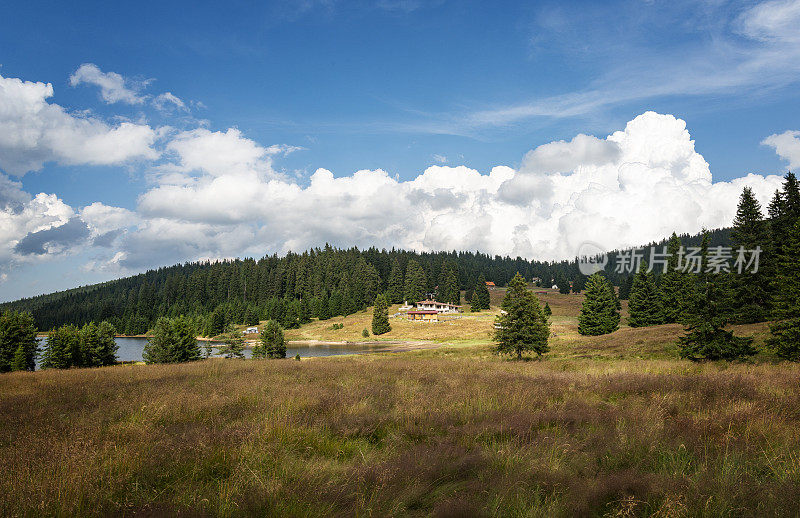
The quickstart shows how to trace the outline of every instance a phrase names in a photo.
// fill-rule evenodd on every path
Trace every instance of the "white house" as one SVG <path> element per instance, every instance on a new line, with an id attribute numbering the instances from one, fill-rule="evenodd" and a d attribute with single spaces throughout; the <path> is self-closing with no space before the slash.
<path id="1" fill-rule="evenodd" d="M 436 311 L 437 314 L 458 313 L 462 311 L 462 306 L 445 303 L 432 300 L 425 300 L 417 302 L 416 307 L 417 311 Z"/>
<path id="2" fill-rule="evenodd" d="M 247 327 L 243 332 L 243 334 L 257 334 L 259 333 L 257 325 L 252 327 Z"/>

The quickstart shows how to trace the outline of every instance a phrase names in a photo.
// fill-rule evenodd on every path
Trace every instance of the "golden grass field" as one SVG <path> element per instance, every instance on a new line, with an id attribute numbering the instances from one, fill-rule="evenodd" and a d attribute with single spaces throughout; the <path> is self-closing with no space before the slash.
<path id="1" fill-rule="evenodd" d="M 745 363 L 692 363 L 677 358 L 674 342 L 681 328 L 672 326 L 620 330 L 606 337 L 580 337 L 575 330 L 581 295 L 543 294 L 553 309 L 551 351 L 541 360 L 516 362 L 493 355 L 488 338 L 492 320 L 488 312 L 471 320 L 469 313 L 454 326 L 392 322 L 391 339 L 437 340 L 439 348 L 413 352 L 292 360 L 211 360 L 181 365 L 139 365 L 0 375 L 0 515 L 5 516 L 255 516 L 797 516 L 800 502 L 800 365 L 775 362 L 767 353 Z M 347 334 L 335 339 L 359 341 L 372 314 L 364 313 L 341 319 Z M 288 338 L 334 339 L 324 330 L 337 319 L 287 332 Z M 765 325 L 738 327 L 737 333 L 766 336 Z"/>

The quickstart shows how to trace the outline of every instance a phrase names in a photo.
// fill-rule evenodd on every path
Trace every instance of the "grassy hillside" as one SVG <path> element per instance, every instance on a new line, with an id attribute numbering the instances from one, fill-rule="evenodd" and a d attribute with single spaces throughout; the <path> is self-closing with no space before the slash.
<path id="1" fill-rule="evenodd" d="M 674 357 L 675 326 L 621 330 L 607 337 L 579 338 L 574 321 L 581 296 L 543 295 L 554 310 L 552 350 L 543 361 L 511 362 L 493 355 L 483 334 L 492 321 L 488 314 L 460 321 L 466 334 L 433 350 L 320 359 L 269 361 L 214 360 L 174 366 L 125 366 L 0 375 L 0 515 L 206 515 L 383 516 L 387 515 L 496 516 L 651 515 L 655 516 L 790 515 L 800 507 L 800 366 L 759 361 L 749 364 L 693 364 Z M 414 324 L 408 329 L 393 319 L 397 335 L 416 336 L 418 329 L 449 330 L 455 326 Z M 348 317 L 359 333 L 369 313 Z M 292 333 L 327 338 L 312 332 L 313 325 Z M 738 332 L 764 333 L 764 326 L 751 326 Z"/>

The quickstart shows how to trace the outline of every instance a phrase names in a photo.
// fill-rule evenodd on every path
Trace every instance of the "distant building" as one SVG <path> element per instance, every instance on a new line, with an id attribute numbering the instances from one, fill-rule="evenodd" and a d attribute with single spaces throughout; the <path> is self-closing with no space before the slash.
<path id="1" fill-rule="evenodd" d="M 252 327 L 247 327 L 243 332 L 243 334 L 258 334 L 259 332 L 257 325 Z"/>
<path id="2" fill-rule="evenodd" d="M 437 313 L 458 313 L 462 311 L 462 306 L 439 302 L 432 300 L 424 300 L 416 303 L 416 310 L 421 311 L 434 311 Z"/>
<path id="3" fill-rule="evenodd" d="M 435 310 L 411 310 L 407 312 L 408 319 L 412 321 L 429 322 L 438 322 L 438 318 L 439 312 Z"/>
<path id="4" fill-rule="evenodd" d="M 494 289 L 496 286 L 494 282 L 490 281 L 485 281 L 485 283 L 488 289 Z"/>

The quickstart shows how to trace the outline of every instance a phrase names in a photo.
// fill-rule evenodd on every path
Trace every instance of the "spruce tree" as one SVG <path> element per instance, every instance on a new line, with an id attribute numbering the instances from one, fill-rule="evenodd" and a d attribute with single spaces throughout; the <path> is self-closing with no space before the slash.
<path id="1" fill-rule="evenodd" d="M 627 300 L 629 299 L 634 277 L 633 275 L 627 275 L 620 283 L 620 285 L 618 298 L 621 300 Z"/>
<path id="2" fill-rule="evenodd" d="M 657 290 L 652 272 L 646 272 L 644 266 L 642 265 L 634 278 L 628 306 L 629 310 L 628 325 L 632 327 L 641 327 L 662 324 L 664 321 L 662 305 L 662 301 Z"/>
<path id="3" fill-rule="evenodd" d="M 382 293 L 376 297 L 374 306 L 372 322 L 372 333 L 377 336 L 391 331 L 391 327 L 389 323 L 388 314 L 388 303 L 386 298 Z"/>
<path id="4" fill-rule="evenodd" d="M 497 342 L 496 351 L 504 354 L 515 355 L 520 360 L 524 351 L 532 351 L 540 356 L 548 351 L 549 323 L 542 311 L 536 296 L 527 289 L 527 285 L 521 274 L 517 273 L 509 283 L 507 291 L 501 307 L 503 311 L 496 319 L 495 341 Z"/>
<path id="5" fill-rule="evenodd" d="M 778 258 L 776 271 L 777 275 L 774 280 L 773 315 L 775 322 L 769 327 L 773 336 L 769 342 L 779 356 L 792 361 L 800 361 L 800 222 L 799 220 L 787 234 L 787 241 L 782 248 L 782 253 Z"/>
<path id="6" fill-rule="evenodd" d="M 238 331 L 231 325 L 224 337 L 224 345 L 221 352 L 224 357 L 228 359 L 244 359 L 244 338 L 241 332 Z"/>
<path id="7" fill-rule="evenodd" d="M 288 302 L 285 314 L 282 323 L 283 328 L 288 329 L 296 329 L 300 327 L 300 314 L 299 301 L 293 300 Z"/>
<path id="8" fill-rule="evenodd" d="M 392 267 L 388 279 L 388 283 L 386 295 L 387 299 L 390 304 L 399 304 L 403 302 L 404 285 L 403 284 L 403 271 L 398 258 L 395 258 L 392 264 Z"/>
<path id="9" fill-rule="evenodd" d="M 575 279 L 572 286 L 572 293 L 580 294 L 585 287 L 586 278 L 583 274 L 578 274 Z"/>
<path id="10" fill-rule="evenodd" d="M 552 313 L 551 307 L 550 307 L 548 302 L 545 302 L 545 305 L 543 311 L 545 315 L 545 316 L 549 317 L 553 314 Z"/>
<path id="11" fill-rule="evenodd" d="M 752 346 L 752 338 L 734 336 L 732 332 L 723 329 L 730 323 L 732 291 L 726 281 L 726 277 L 712 275 L 696 289 L 686 320 L 686 334 L 679 338 L 680 356 L 694 361 L 705 360 L 732 360 L 756 353 Z"/>
<path id="12" fill-rule="evenodd" d="M 113 365 L 117 363 L 117 356 L 118 346 L 115 339 L 116 335 L 116 330 L 110 322 L 106 321 L 102 321 L 98 327 L 98 337 L 99 343 L 98 354 L 99 364 L 103 366 Z"/>
<path id="13" fill-rule="evenodd" d="M 485 277 L 481 274 L 478 279 L 475 289 L 475 293 L 479 296 L 478 297 L 480 304 L 480 309 L 490 310 L 490 301 L 491 300 L 490 293 L 487 286 Z"/>
<path id="14" fill-rule="evenodd" d="M 443 269 L 440 277 L 441 279 L 439 286 L 439 301 L 451 304 L 460 305 L 460 287 L 459 287 L 457 274 L 454 265 L 446 264 Z"/>
<path id="15" fill-rule="evenodd" d="M 407 265 L 405 278 L 404 299 L 410 304 L 415 304 L 422 300 L 427 290 L 427 282 L 424 270 L 415 259 L 410 259 Z"/>
<path id="16" fill-rule="evenodd" d="M 760 259 L 759 270 L 755 273 L 743 269 L 741 273 L 735 270 L 733 281 L 734 296 L 733 300 L 734 322 L 739 323 L 753 323 L 765 320 L 769 313 L 770 293 L 768 281 L 764 276 L 765 257 L 761 255 Z M 755 250 L 758 246 L 762 251 L 769 248 L 767 227 L 762 214 L 760 205 L 749 187 L 745 187 L 740 197 L 731 235 L 734 246 L 734 258 L 739 247 L 749 250 Z"/>
<path id="17" fill-rule="evenodd" d="M 21 343 L 16 350 L 13 356 L 11 367 L 11 371 L 22 371 L 27 370 L 25 347 Z"/>
<path id="18" fill-rule="evenodd" d="M 316 300 L 316 315 L 318 319 L 322 321 L 327 320 L 331 317 L 329 303 L 329 299 L 327 295 L 328 294 L 324 294 Z"/>
<path id="19" fill-rule="evenodd" d="M 271 320 L 266 323 L 262 332 L 261 341 L 266 353 L 266 357 L 271 359 L 286 358 L 286 348 L 284 335 L 284 331 L 277 321 Z"/>
<path id="20" fill-rule="evenodd" d="M 69 324 L 50 331 L 42 357 L 41 368 L 47 368 L 66 369 L 72 366 L 71 358 L 72 340 L 78 341 L 77 329 Z"/>
<path id="21" fill-rule="evenodd" d="M 477 291 L 474 291 L 472 297 L 470 307 L 471 312 L 480 312 L 481 310 L 481 306 L 479 297 Z"/>
<path id="22" fill-rule="evenodd" d="M 556 284 L 558 287 L 559 293 L 564 294 L 569 294 L 571 290 L 571 287 L 568 279 L 563 273 L 559 272 L 556 280 Z"/>
<path id="23" fill-rule="evenodd" d="M 579 325 L 578 330 L 580 334 L 593 336 L 611 333 L 618 329 L 620 318 L 619 312 L 614 296 L 614 288 L 601 273 L 597 272 L 589 277 L 587 281 L 584 299 L 579 319 Z"/>
<path id="24" fill-rule="evenodd" d="M 173 319 L 162 317 L 158 319 L 151 335 L 143 351 L 143 357 L 146 363 L 177 363 L 200 360 L 200 349 L 198 345 L 196 335 L 190 322 L 183 315 Z"/>
<path id="25" fill-rule="evenodd" d="M 36 338 L 36 327 L 33 318 L 30 313 L 23 313 L 15 311 L 5 311 L 0 314 L 0 372 L 6 372 L 10 371 L 18 349 L 21 345 L 24 354 L 25 370 L 34 370 L 36 358 L 38 351 L 38 342 Z"/>
<path id="26" fill-rule="evenodd" d="M 692 281 L 688 273 L 684 272 L 679 263 L 680 258 L 681 240 L 674 232 L 668 241 L 667 250 L 669 256 L 667 270 L 661 277 L 661 282 L 659 288 L 664 323 L 673 323 L 681 321 L 685 313 Z"/>

